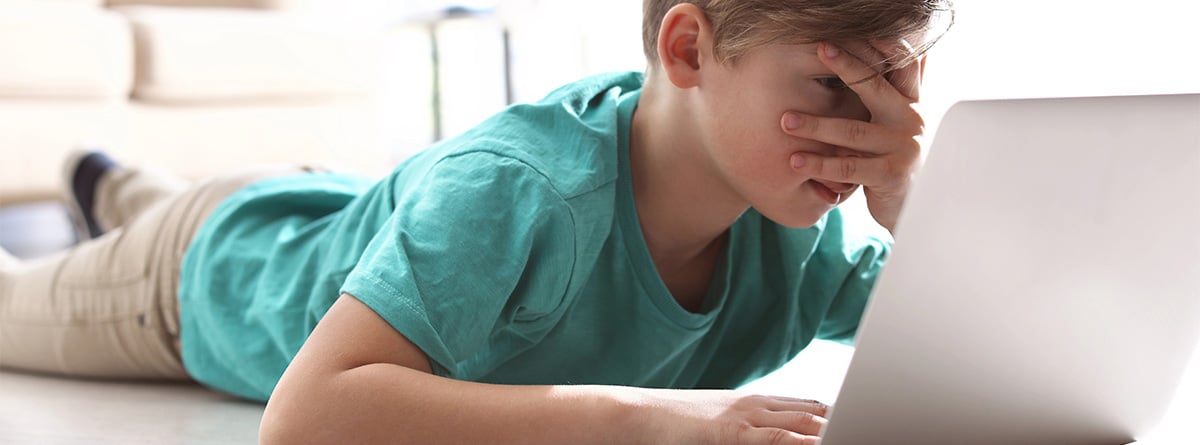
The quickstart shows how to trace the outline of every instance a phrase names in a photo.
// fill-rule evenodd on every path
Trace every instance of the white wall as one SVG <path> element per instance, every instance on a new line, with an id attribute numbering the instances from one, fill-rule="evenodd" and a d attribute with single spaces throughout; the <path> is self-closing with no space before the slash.
<path id="1" fill-rule="evenodd" d="M 959 99 L 1144 94 L 1200 91 L 1200 67 L 1196 46 L 1200 39 L 1200 0 L 958 0 L 956 24 L 930 54 L 923 99 L 931 136 L 944 110 Z M 476 1 L 468 4 L 495 4 L 501 19 L 510 25 L 513 52 L 511 68 L 514 100 L 533 101 L 558 86 L 587 75 L 606 71 L 642 68 L 640 0 L 615 0 L 601 4 L 579 0 L 536 0 Z M 479 51 L 496 51 L 499 33 L 475 35 L 475 42 L 459 41 L 458 47 L 475 47 L 474 69 L 452 68 L 444 76 L 462 78 L 446 82 L 476 89 L 499 82 L 483 78 L 499 71 L 495 57 L 483 57 Z M 477 91 L 465 99 L 470 110 L 452 114 L 448 134 L 454 134 L 505 105 L 496 95 Z M 421 0 L 402 9 L 391 4 L 393 14 L 429 9 L 447 1 Z M 358 0 L 368 5 L 379 0 Z"/>
<path id="2" fill-rule="evenodd" d="M 991 98 L 1087 96 L 1200 92 L 1200 2 L 1193 0 L 1143 0 L 1133 1 L 1087 0 L 960 0 L 956 4 L 959 17 L 954 27 L 930 54 L 925 81 L 925 99 L 929 112 L 937 118 L 955 100 Z"/>

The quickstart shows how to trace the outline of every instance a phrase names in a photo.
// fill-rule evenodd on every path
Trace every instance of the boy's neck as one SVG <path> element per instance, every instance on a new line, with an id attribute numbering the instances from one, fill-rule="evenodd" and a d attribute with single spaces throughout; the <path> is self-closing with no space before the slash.
<path id="1" fill-rule="evenodd" d="M 749 206 L 719 175 L 692 117 L 696 109 L 691 100 L 696 91 L 676 89 L 663 75 L 648 72 L 631 128 L 630 155 L 634 198 L 644 236 L 653 259 L 663 273 L 697 264 L 698 259 L 715 259 L 713 246 L 720 246 L 728 229 Z"/>

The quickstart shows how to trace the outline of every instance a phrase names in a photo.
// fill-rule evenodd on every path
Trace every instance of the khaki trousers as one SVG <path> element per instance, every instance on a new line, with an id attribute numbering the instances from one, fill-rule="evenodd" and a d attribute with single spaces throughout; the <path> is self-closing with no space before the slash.
<path id="1" fill-rule="evenodd" d="M 185 250 L 208 215 L 229 195 L 255 181 L 274 176 L 303 173 L 312 169 L 297 167 L 274 167 L 219 176 L 194 186 L 167 176 L 137 169 L 121 168 L 106 173 L 97 184 L 94 213 L 101 227 L 110 230 L 101 237 L 78 244 L 67 251 L 49 257 L 0 267 L 0 367 L 82 377 L 188 380 L 180 355 L 178 290 L 180 266 Z"/>

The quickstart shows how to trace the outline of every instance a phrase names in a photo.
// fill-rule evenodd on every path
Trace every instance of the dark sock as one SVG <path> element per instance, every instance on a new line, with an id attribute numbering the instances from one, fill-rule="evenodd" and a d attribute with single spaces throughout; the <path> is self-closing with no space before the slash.
<path id="1" fill-rule="evenodd" d="M 79 207 L 90 234 L 94 238 L 101 236 L 103 232 L 99 226 L 93 213 L 95 202 L 95 188 L 103 174 L 117 165 L 112 159 L 100 152 L 93 152 L 84 157 L 77 165 L 72 178 L 72 191 Z"/>

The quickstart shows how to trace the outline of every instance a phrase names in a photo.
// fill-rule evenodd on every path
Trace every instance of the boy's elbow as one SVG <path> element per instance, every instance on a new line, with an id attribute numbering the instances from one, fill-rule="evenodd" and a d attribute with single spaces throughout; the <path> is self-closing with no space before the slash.
<path id="1" fill-rule="evenodd" d="M 320 415 L 314 412 L 314 406 L 322 406 L 319 402 L 312 399 L 311 394 L 298 394 L 291 392 L 286 388 L 277 387 L 267 404 L 260 422 L 258 442 L 263 445 L 286 444 L 310 444 L 333 443 L 325 437 L 328 433 L 328 428 L 322 428 L 322 423 L 312 417 Z"/>
<path id="2" fill-rule="evenodd" d="M 288 438 L 284 435 L 285 430 L 279 426 L 279 422 L 275 421 L 275 418 L 269 418 L 264 412 L 264 416 L 260 424 L 258 439 L 259 445 L 271 445 L 288 443 Z"/>
<path id="3" fill-rule="evenodd" d="M 273 406 L 269 402 L 260 423 L 258 438 L 258 443 L 262 445 L 309 443 L 304 440 L 303 426 L 294 420 L 296 416 L 292 415 L 284 410 Z"/>

